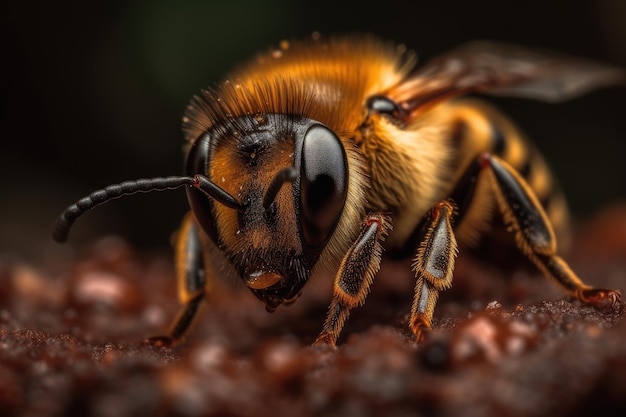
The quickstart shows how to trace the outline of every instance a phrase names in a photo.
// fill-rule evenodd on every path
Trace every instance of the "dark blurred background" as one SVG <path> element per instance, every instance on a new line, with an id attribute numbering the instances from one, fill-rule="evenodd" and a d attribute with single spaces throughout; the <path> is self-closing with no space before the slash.
<path id="1" fill-rule="evenodd" d="M 277 45 L 281 39 L 308 36 L 315 30 L 325 34 L 367 31 L 403 43 L 418 52 L 422 61 L 468 40 L 483 38 L 533 45 L 597 59 L 626 68 L 626 2 L 622 0 L 560 1 L 446 1 L 376 2 L 372 5 L 345 5 L 340 1 L 290 2 L 283 0 L 178 1 L 26 2 L 9 1 L 0 17 L 2 30 L 2 148 L 0 154 L 0 252 L 35 258 L 53 246 L 48 236 L 55 217 L 67 205 L 95 189 L 128 179 L 176 174 L 182 171 L 180 120 L 189 98 L 203 87 L 217 83 L 229 68 L 261 49 Z M 549 158 L 570 200 L 574 213 L 582 220 L 604 206 L 626 198 L 626 136 L 624 124 L 626 91 L 622 88 L 599 91 L 559 106 L 514 99 L 493 99 L 523 126 Z M 78 245 L 103 234 L 122 234 L 143 249 L 165 248 L 187 205 L 183 190 L 126 198 L 102 207 L 77 221 L 70 243 Z"/>

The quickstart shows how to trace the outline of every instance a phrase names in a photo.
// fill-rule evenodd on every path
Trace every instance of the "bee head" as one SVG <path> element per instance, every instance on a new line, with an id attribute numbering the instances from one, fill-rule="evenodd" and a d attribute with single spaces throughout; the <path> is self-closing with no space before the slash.
<path id="1" fill-rule="evenodd" d="M 326 126 L 314 120 L 281 114 L 257 114 L 223 122 L 200 136 L 194 143 L 189 152 L 186 169 L 189 176 L 201 175 L 239 202 L 234 206 L 227 205 L 196 188 L 187 188 L 187 195 L 194 214 L 199 224 L 235 267 L 243 281 L 271 312 L 279 305 L 292 303 L 299 295 L 321 253 L 336 227 L 344 208 L 348 187 L 348 164 L 345 149 L 336 134 Z"/>

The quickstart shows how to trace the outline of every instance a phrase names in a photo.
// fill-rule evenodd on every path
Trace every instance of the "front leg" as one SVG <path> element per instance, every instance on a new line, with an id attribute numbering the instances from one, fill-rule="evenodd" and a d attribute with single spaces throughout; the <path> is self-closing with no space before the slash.
<path id="1" fill-rule="evenodd" d="M 390 219 L 380 214 L 368 215 L 363 224 L 360 234 L 343 259 L 335 278 L 333 297 L 323 329 L 314 344 L 326 344 L 334 346 L 352 308 L 363 305 L 367 296 L 375 275 L 379 271 L 382 252 L 381 244 L 391 227 Z"/>
<path id="2" fill-rule="evenodd" d="M 178 296 L 183 305 L 172 322 L 167 335 L 149 338 L 147 342 L 158 347 L 174 345 L 183 339 L 196 321 L 206 295 L 206 278 L 198 227 L 190 214 L 184 220 L 178 235 L 176 245 L 176 267 L 178 286 Z"/>

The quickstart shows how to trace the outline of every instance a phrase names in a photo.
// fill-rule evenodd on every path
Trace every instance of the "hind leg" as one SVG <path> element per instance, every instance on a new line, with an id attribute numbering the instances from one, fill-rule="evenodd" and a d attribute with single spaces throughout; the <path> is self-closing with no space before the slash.
<path id="1" fill-rule="evenodd" d="M 485 153 L 480 159 L 481 167 L 486 171 L 505 223 L 515 235 L 517 246 L 542 272 L 564 290 L 584 303 L 592 306 L 599 310 L 613 309 L 621 307 L 621 294 L 618 290 L 600 289 L 594 288 L 584 283 L 571 269 L 564 260 L 556 254 L 557 245 L 553 230 L 544 211 L 530 188 L 515 170 L 499 158 Z"/>

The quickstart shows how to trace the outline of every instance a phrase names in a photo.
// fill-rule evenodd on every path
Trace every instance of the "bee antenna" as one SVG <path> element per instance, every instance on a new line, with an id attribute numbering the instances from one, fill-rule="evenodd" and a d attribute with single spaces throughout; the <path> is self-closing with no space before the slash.
<path id="1" fill-rule="evenodd" d="M 268 187 L 264 196 L 263 201 L 263 206 L 265 210 L 268 210 L 282 186 L 286 182 L 293 182 L 297 177 L 296 169 L 293 167 L 288 167 L 282 169 L 277 173 Z"/>
<path id="2" fill-rule="evenodd" d="M 229 194 L 214 184 L 206 177 L 199 175 L 193 177 L 185 176 L 175 176 L 133 180 L 107 186 L 103 189 L 97 190 L 68 207 L 64 211 L 58 218 L 55 224 L 52 235 L 54 240 L 61 243 L 67 240 L 71 227 L 77 218 L 95 207 L 121 197 L 138 193 L 144 193 L 177 189 L 184 186 L 192 186 L 227 206 L 240 210 L 244 207 Z"/>
<path id="3" fill-rule="evenodd" d="M 197 174 L 192 179 L 193 181 L 192 185 L 208 196 L 212 197 L 217 201 L 230 208 L 236 209 L 239 211 L 245 211 L 246 205 L 239 202 L 231 195 L 211 181 L 205 176 Z"/>

